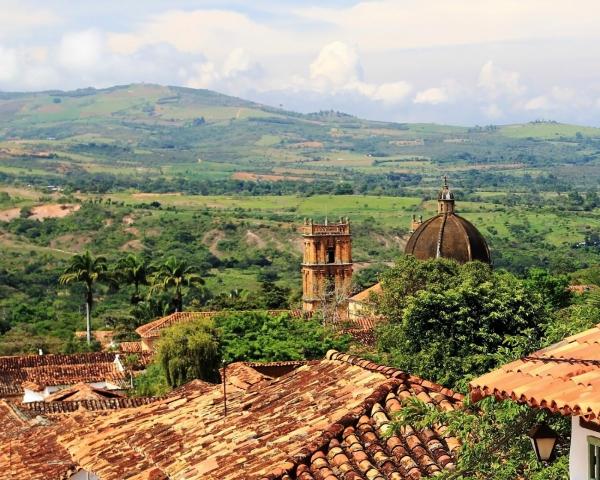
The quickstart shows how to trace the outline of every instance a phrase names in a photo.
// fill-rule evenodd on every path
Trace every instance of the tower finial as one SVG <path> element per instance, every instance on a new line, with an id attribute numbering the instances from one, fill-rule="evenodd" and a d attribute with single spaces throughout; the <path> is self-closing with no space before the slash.
<path id="1" fill-rule="evenodd" d="M 443 176 L 444 184 L 443 186 L 447 188 L 448 186 L 447 175 L 445 175 Z"/>

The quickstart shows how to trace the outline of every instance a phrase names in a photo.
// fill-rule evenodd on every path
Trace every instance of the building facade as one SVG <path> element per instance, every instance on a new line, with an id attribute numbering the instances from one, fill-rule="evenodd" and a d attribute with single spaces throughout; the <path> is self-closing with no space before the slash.
<path id="1" fill-rule="evenodd" d="M 338 312 L 342 317 L 347 309 L 347 299 L 350 295 L 353 268 L 351 231 L 348 219 L 341 218 L 338 223 L 330 223 L 326 220 L 324 224 L 317 224 L 310 220 L 306 220 L 300 229 L 303 240 L 303 257 L 302 268 L 303 290 L 303 312 L 309 314 L 321 308 L 325 302 L 330 300 L 335 303 Z"/>

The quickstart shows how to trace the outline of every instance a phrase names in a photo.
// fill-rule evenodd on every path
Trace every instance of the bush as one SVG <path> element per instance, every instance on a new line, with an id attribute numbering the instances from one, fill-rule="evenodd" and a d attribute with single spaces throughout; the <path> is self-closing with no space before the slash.
<path id="1" fill-rule="evenodd" d="M 221 361 L 221 354 L 217 332 L 211 320 L 201 319 L 187 323 L 177 324 L 163 331 L 158 346 L 157 360 L 165 375 L 167 384 L 172 387 L 176 387 L 195 379 L 216 383 L 220 381 L 219 369 Z"/>

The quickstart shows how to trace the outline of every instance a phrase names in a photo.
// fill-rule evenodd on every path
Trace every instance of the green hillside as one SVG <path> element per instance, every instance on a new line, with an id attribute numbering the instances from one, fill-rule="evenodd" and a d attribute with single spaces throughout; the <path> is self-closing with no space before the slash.
<path id="1" fill-rule="evenodd" d="M 130 188 L 146 191 L 184 191 L 188 193 L 225 193 L 246 190 L 258 194 L 271 190 L 288 193 L 315 192 L 315 183 L 322 183 L 322 192 L 348 181 L 354 193 L 379 193 L 396 194 L 399 188 L 415 190 L 436 185 L 442 173 L 451 174 L 454 184 L 468 190 L 501 190 L 508 186 L 517 191 L 528 191 L 533 187 L 542 191 L 566 190 L 570 185 L 584 188 L 593 185 L 600 168 L 600 129 L 545 122 L 527 124 L 468 128 L 428 124 L 406 124 L 366 121 L 338 112 L 321 112 L 304 115 L 265 106 L 209 91 L 141 84 L 115 87 L 103 90 L 87 89 L 70 92 L 0 93 L 0 174 L 4 181 L 15 181 L 42 186 L 50 184 L 91 192 L 104 192 Z M 269 187 L 239 186 L 246 181 L 281 184 Z M 218 185 L 206 185 L 208 180 L 219 180 Z"/>
<path id="2" fill-rule="evenodd" d="M 551 122 L 470 128 L 428 124 L 406 124 L 366 121 L 339 112 L 293 113 L 207 91 L 152 85 L 128 85 L 108 89 L 0 95 L 0 354 L 38 348 L 60 350 L 73 331 L 83 327 L 81 290 L 58 286 L 58 277 L 72 254 L 88 250 L 107 257 L 111 265 L 128 253 L 140 254 L 150 263 L 160 263 L 172 255 L 189 261 L 206 281 L 205 288 L 188 291 L 185 301 L 188 308 L 221 308 L 240 298 L 263 299 L 265 285 L 275 284 L 286 292 L 288 304 L 297 306 L 300 292 L 300 243 L 296 227 L 307 217 L 318 219 L 351 217 L 357 289 L 367 286 L 404 250 L 411 214 L 432 216 L 441 175 L 448 174 L 457 198 L 457 210 L 476 225 L 489 241 L 495 266 L 523 274 L 531 267 L 542 267 L 588 281 L 600 259 L 600 200 L 597 190 L 600 167 L 600 130 Z M 152 313 L 133 312 L 129 303 L 130 287 L 99 286 L 94 328 L 131 326 Z"/>

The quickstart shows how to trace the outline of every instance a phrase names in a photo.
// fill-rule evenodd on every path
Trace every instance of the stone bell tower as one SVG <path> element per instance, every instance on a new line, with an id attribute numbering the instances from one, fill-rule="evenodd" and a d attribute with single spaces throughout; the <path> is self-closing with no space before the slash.
<path id="1" fill-rule="evenodd" d="M 328 297 L 335 297 L 339 303 L 340 298 L 347 299 L 351 286 L 353 266 L 352 261 L 352 251 L 350 225 L 348 219 L 340 218 L 339 223 L 329 223 L 326 219 L 324 224 L 316 224 L 311 220 L 305 220 L 303 225 L 300 229 L 303 239 L 303 258 L 302 267 L 303 289 L 303 312 L 309 314 L 319 309 Z M 347 300 L 342 300 L 340 305 L 336 307 L 338 316 L 344 318 L 347 313 Z"/>

